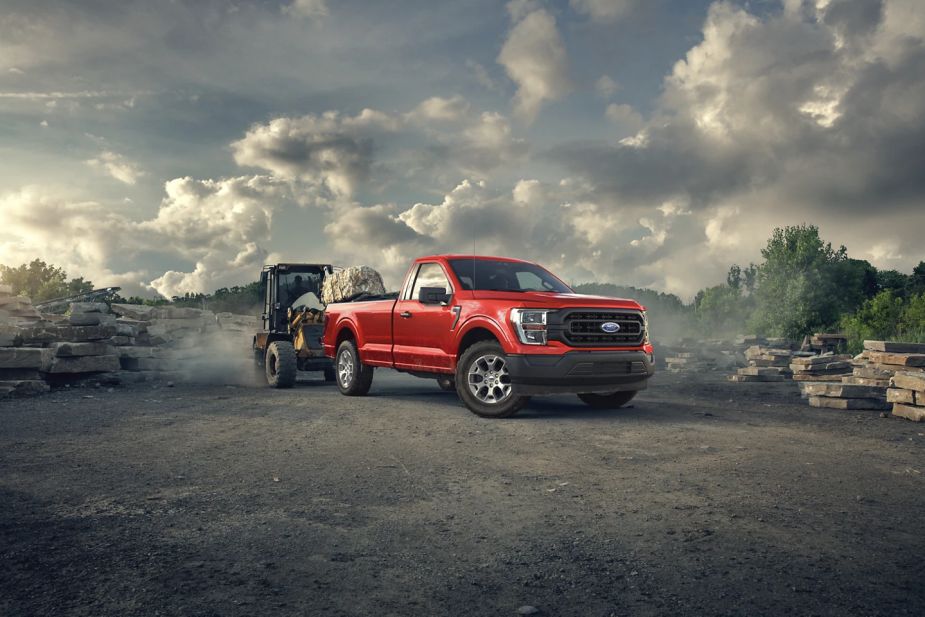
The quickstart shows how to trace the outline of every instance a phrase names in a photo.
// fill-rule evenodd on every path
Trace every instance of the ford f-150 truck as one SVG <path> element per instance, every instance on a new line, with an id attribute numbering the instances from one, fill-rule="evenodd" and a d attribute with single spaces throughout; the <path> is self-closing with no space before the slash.
<path id="1" fill-rule="evenodd" d="M 323 341 L 325 355 L 334 358 L 337 384 L 343 395 L 364 396 L 371 387 L 374 367 L 386 367 L 423 377 L 436 378 L 442 388 L 456 391 L 465 405 L 475 414 L 486 417 L 509 417 L 522 408 L 532 394 L 574 393 L 592 407 L 613 408 L 627 404 L 654 373 L 653 350 L 648 338 L 646 312 L 636 301 L 576 294 L 561 280 L 537 264 L 510 258 L 454 255 L 421 256 L 412 263 L 398 294 L 327 305 Z"/>

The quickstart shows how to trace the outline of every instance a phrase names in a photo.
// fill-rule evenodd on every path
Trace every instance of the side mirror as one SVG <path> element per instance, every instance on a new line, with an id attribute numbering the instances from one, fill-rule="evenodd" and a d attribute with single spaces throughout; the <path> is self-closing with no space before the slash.
<path id="1" fill-rule="evenodd" d="M 422 304 L 434 305 L 447 304 L 452 296 L 446 293 L 446 289 L 442 287 L 420 287 L 418 299 Z"/>

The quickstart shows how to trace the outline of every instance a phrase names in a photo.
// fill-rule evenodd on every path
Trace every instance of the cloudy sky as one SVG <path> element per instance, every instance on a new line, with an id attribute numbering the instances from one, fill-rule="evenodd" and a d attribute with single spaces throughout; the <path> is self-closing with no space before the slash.
<path id="1" fill-rule="evenodd" d="M 596 280 L 650 287 L 689 296 L 700 287 L 722 281 L 729 263 L 754 261 L 774 225 L 818 223 L 825 237 L 880 267 L 907 271 L 925 257 L 925 17 L 920 0 L 555 0 L 119 0 L 0 0 L 0 263 L 15 265 L 37 256 L 101 284 L 171 295 L 254 281 L 261 264 L 285 260 L 374 265 L 395 285 L 411 257 L 455 250 L 535 259 L 573 282 Z"/>

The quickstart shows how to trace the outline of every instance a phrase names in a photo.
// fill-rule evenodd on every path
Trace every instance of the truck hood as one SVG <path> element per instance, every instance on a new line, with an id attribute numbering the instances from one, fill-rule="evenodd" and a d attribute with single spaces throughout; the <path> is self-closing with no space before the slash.
<path id="1" fill-rule="evenodd" d="M 645 310 L 636 300 L 570 293 L 488 291 L 478 290 L 473 292 L 475 298 L 480 299 L 510 301 L 512 305 L 535 306 L 539 308 L 607 308 Z"/>

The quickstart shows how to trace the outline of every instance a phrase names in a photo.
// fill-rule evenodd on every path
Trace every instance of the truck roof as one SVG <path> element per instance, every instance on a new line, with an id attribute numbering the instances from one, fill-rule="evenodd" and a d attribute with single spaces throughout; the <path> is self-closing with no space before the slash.
<path id="1" fill-rule="evenodd" d="M 466 254 L 438 254 L 436 255 L 432 255 L 419 257 L 414 260 L 416 262 L 439 259 L 451 260 L 456 259 L 490 260 L 497 261 L 503 261 L 519 263 L 533 263 L 526 260 L 501 256 L 493 256 Z"/>

